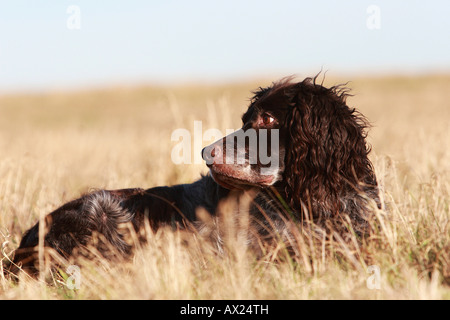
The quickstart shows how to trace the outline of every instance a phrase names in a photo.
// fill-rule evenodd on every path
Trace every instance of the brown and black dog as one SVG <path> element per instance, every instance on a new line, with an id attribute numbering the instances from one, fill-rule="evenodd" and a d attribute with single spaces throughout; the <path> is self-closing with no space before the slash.
<path id="1" fill-rule="evenodd" d="M 242 118 L 243 124 L 242 129 L 204 148 L 202 154 L 211 172 L 192 184 L 158 187 L 147 189 L 100 190 L 87 194 L 60 207 L 46 217 L 43 238 L 44 247 L 51 248 L 63 257 L 69 257 L 77 247 L 90 245 L 94 234 L 100 234 L 104 242 L 96 242 L 97 250 L 103 254 L 110 246 L 123 255 L 131 253 L 132 247 L 124 238 L 119 226 L 128 223 L 136 230 L 141 229 L 146 220 L 154 231 L 164 224 L 184 228 L 188 225 L 201 226 L 196 215 L 196 210 L 201 207 L 214 217 L 219 202 L 231 194 L 237 194 L 252 190 L 256 194 L 248 214 L 259 233 L 266 234 L 270 228 L 281 229 L 271 231 L 281 233 L 287 213 L 301 222 L 305 216 L 319 224 L 348 214 L 357 233 L 364 233 L 372 202 L 379 204 L 377 183 L 372 165 L 368 158 L 370 150 L 365 141 L 367 122 L 363 116 L 346 104 L 347 90 L 341 86 L 327 88 L 316 83 L 316 78 L 308 78 L 301 82 L 293 82 L 291 78 L 286 78 L 266 88 L 260 88 L 255 92 L 248 108 Z M 37 247 L 39 243 L 39 222 L 25 233 L 15 254 L 13 264 L 33 273 L 37 271 Z"/>

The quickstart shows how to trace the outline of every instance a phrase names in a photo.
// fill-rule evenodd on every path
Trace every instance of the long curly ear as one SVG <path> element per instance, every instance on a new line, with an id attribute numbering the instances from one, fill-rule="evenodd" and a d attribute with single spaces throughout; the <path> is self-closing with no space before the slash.
<path id="1" fill-rule="evenodd" d="M 370 150 L 366 147 L 365 138 L 366 121 L 363 116 L 347 106 L 345 101 L 347 94 L 343 87 L 337 86 L 329 89 L 315 83 L 313 79 L 309 78 L 295 86 L 294 91 L 290 93 L 291 109 L 287 119 L 288 131 L 285 171 L 286 193 L 292 207 L 301 212 L 303 208 L 307 209 L 309 214 L 317 217 L 323 215 L 327 216 L 336 214 L 345 209 L 344 199 L 363 190 L 361 184 L 376 184 L 371 164 L 367 157 Z"/>
<path id="2" fill-rule="evenodd" d="M 313 139 L 311 131 L 309 127 L 308 115 L 311 111 L 307 103 L 298 96 L 299 92 L 295 92 L 290 99 L 292 100 L 290 113 L 287 118 L 288 133 L 289 133 L 286 144 L 286 151 L 284 179 L 286 182 L 286 193 L 292 209 L 298 209 L 303 205 L 305 205 L 307 185 L 309 160 L 308 150 L 312 144 Z"/>

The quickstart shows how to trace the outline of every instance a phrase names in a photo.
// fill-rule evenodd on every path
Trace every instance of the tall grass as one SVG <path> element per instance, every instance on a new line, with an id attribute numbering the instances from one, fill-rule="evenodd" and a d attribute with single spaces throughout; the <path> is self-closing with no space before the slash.
<path id="1" fill-rule="evenodd" d="M 65 271 L 49 273 L 45 281 L 24 277 L 17 283 L 0 273 L 0 299 L 328 299 L 450 299 L 450 232 L 449 228 L 450 126 L 450 77 L 444 76 L 421 77 L 358 78 L 349 84 L 355 96 L 348 99 L 349 104 L 356 107 L 371 120 L 373 127 L 368 137 L 374 151 L 371 155 L 388 209 L 379 210 L 372 221 L 373 233 L 361 243 L 357 241 L 342 241 L 337 234 L 331 241 L 327 237 L 312 238 L 299 228 L 295 242 L 297 255 L 287 255 L 281 243 L 269 249 L 261 258 L 246 250 L 238 231 L 230 232 L 225 240 L 226 254 L 218 254 L 217 249 L 198 235 L 162 229 L 153 234 L 149 233 L 147 245 L 138 245 L 132 259 L 120 264 L 101 259 L 77 261 L 81 268 L 81 281 L 79 289 L 70 289 L 66 286 L 69 275 Z M 193 129 L 193 120 L 202 120 L 203 128 L 236 129 L 240 127 L 240 116 L 245 110 L 251 90 L 270 82 L 260 82 L 211 86 L 198 85 L 163 88 L 154 87 L 114 88 L 94 91 L 12 95 L 0 97 L 0 241 L 2 245 L 1 269 L 7 264 L 7 258 L 18 245 L 22 233 L 40 218 L 63 203 L 93 188 L 149 187 L 191 182 L 207 171 L 204 165 L 176 165 L 171 162 L 171 132 L 178 128 Z M 368 284 L 374 275 L 372 265 L 379 269 L 379 289 L 369 289 Z M 325 84 L 332 85 L 349 79 L 328 79 Z"/>

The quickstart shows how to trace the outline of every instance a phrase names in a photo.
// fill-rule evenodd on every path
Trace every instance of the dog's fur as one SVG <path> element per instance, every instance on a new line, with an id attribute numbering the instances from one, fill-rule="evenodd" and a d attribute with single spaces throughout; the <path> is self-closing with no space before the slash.
<path id="1" fill-rule="evenodd" d="M 255 130 L 259 142 L 261 130 L 266 129 L 269 137 L 266 148 L 270 149 L 274 142 L 270 139 L 272 130 L 278 129 L 279 149 L 269 151 L 275 154 L 280 164 L 263 175 L 261 170 L 268 166 L 258 159 L 251 164 L 248 154 L 254 146 L 246 144 L 229 149 L 226 137 L 205 148 L 202 153 L 210 169 L 210 173 L 194 183 L 147 189 L 101 190 L 87 194 L 64 205 L 47 216 L 45 222 L 44 246 L 55 250 L 62 257 L 73 255 L 77 248 L 92 245 L 93 235 L 101 235 L 102 241 L 95 241 L 96 249 L 105 256 L 111 247 L 123 255 L 129 254 L 132 248 L 123 235 L 121 225 L 128 223 L 136 230 L 141 230 L 147 221 L 153 231 L 165 224 L 179 229 L 194 226 L 200 231 L 206 228 L 195 213 L 200 207 L 214 217 L 219 203 L 231 195 L 238 196 L 250 190 L 256 194 L 248 210 L 251 222 L 262 240 L 270 233 L 283 234 L 286 230 L 286 220 L 297 221 L 300 225 L 305 218 L 322 226 L 348 215 L 356 232 L 364 235 L 372 203 L 379 204 L 377 183 L 371 163 L 368 158 L 370 150 L 365 141 L 367 122 L 361 114 L 346 105 L 347 90 L 341 86 L 327 88 L 316 83 L 316 78 L 308 78 L 298 84 L 287 78 L 255 92 L 248 109 L 243 116 L 243 134 L 250 129 Z M 13 263 L 31 272 L 36 272 L 37 255 L 35 250 L 39 243 L 39 222 L 25 233 L 15 254 Z M 236 151 L 245 153 L 245 161 L 241 163 L 226 161 Z"/>

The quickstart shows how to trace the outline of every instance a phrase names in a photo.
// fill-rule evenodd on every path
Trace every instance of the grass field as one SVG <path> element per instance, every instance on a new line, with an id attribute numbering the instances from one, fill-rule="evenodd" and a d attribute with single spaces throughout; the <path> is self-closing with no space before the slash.
<path id="1" fill-rule="evenodd" d="M 235 240 L 228 255 L 219 257 L 204 250 L 208 245 L 193 240 L 184 245 L 185 235 L 164 230 L 152 235 L 148 246 L 138 248 L 133 260 L 120 265 L 106 262 L 85 262 L 82 266 L 79 290 L 69 289 L 64 283 L 64 277 L 55 275 L 46 282 L 25 278 L 17 284 L 0 273 L 0 299 L 450 299 L 450 76 L 357 78 L 327 78 L 325 86 L 348 81 L 354 97 L 348 98 L 348 104 L 357 108 L 368 117 L 373 126 L 368 138 L 373 148 L 371 155 L 385 199 L 389 204 L 389 213 L 379 211 L 372 223 L 376 230 L 363 245 L 341 243 L 338 239 L 317 244 L 305 238 L 300 247 L 302 254 L 294 259 L 274 260 L 275 252 L 268 253 L 265 259 L 257 260 Z M 269 80 L 224 85 L 204 85 L 120 87 L 71 92 L 54 92 L 43 94 L 20 94 L 0 96 L 0 242 L 2 246 L 1 269 L 5 266 L 8 256 L 18 245 L 22 233 L 43 216 L 62 204 L 93 188 L 149 187 L 191 182 L 207 169 L 204 165 L 174 165 L 171 160 L 171 151 L 175 143 L 170 140 L 172 131 L 178 128 L 193 129 L 194 120 L 202 120 L 203 128 L 236 129 L 240 127 L 240 117 L 246 108 L 251 90 L 270 84 Z M 379 289 L 369 289 L 367 283 L 375 275 L 369 265 L 379 268 Z"/>

